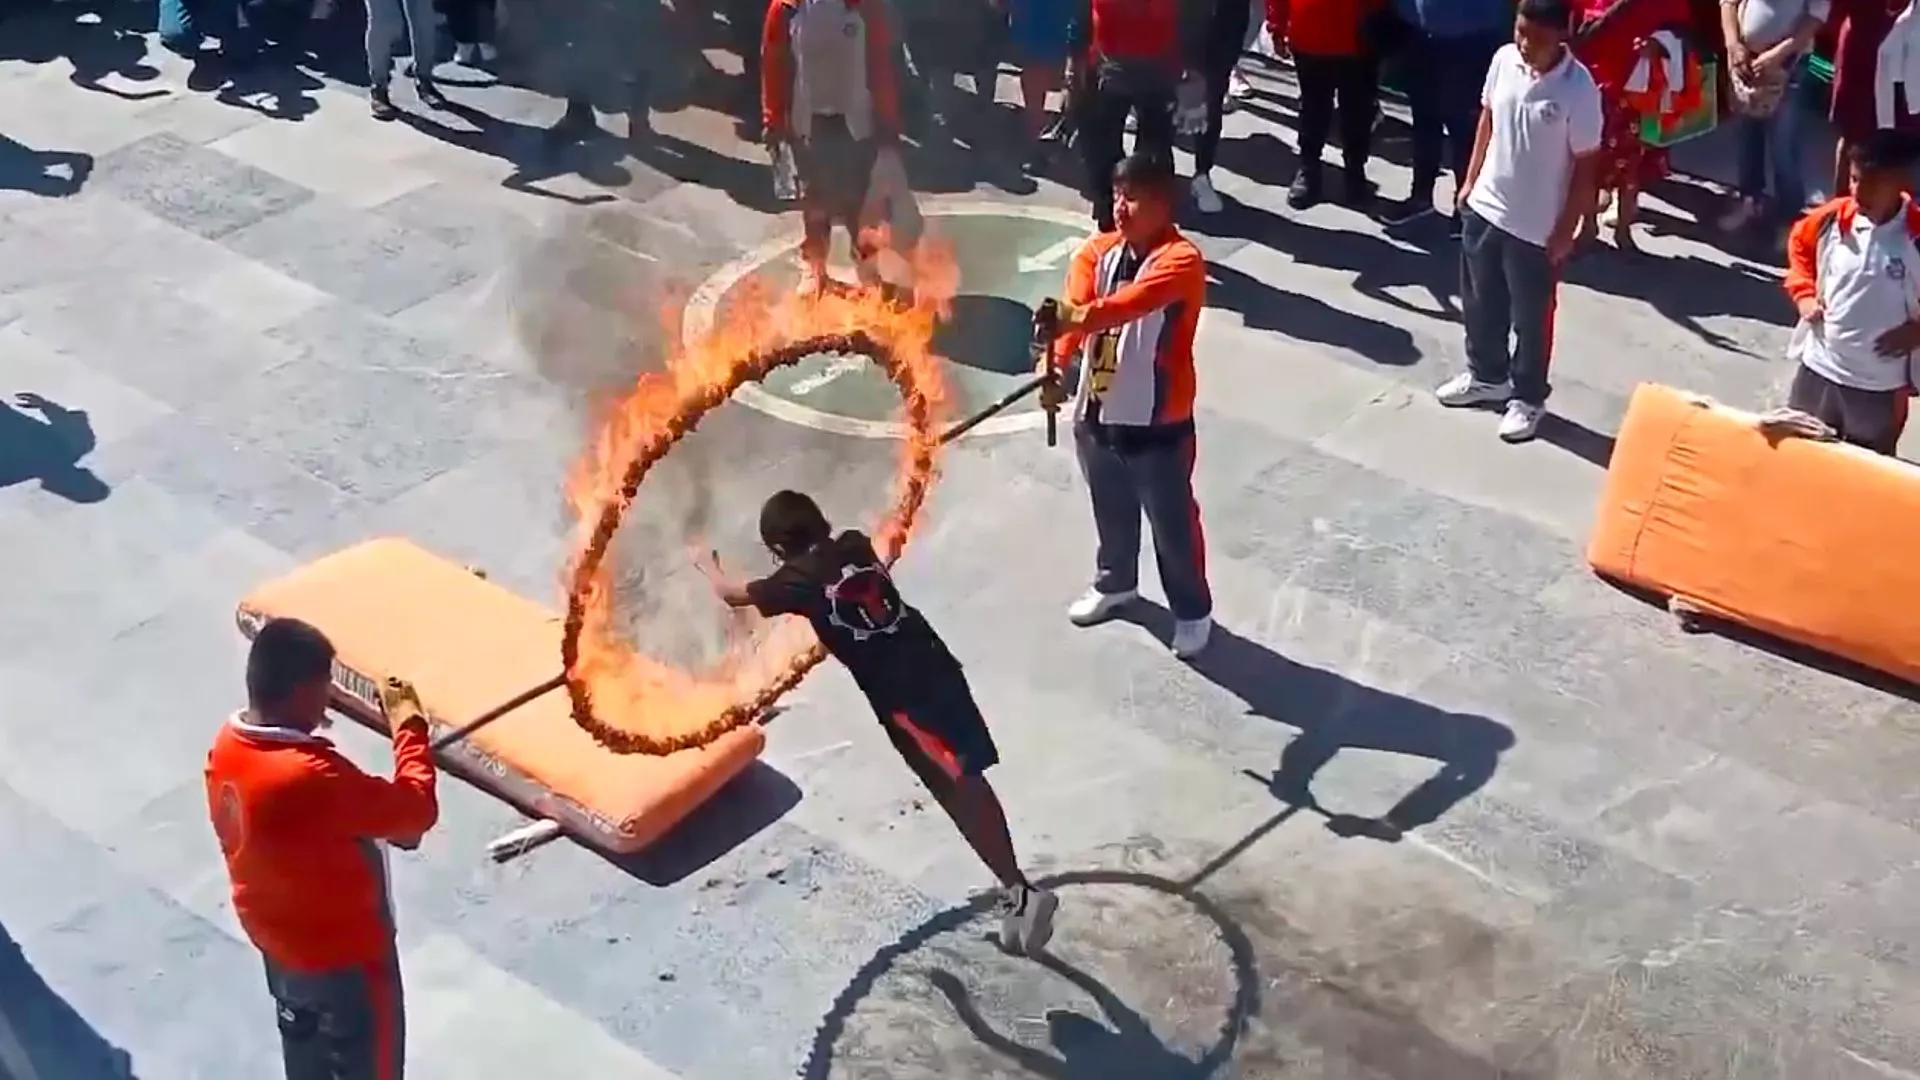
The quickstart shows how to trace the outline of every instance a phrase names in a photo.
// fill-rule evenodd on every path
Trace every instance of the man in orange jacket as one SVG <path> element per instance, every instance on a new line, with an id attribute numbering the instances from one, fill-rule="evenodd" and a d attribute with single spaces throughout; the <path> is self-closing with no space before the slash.
<path id="1" fill-rule="evenodd" d="M 1196 450 L 1193 410 L 1196 384 L 1192 351 L 1206 285 L 1205 261 L 1196 247 L 1173 226 L 1179 188 L 1170 158 L 1149 152 L 1124 159 L 1112 173 L 1115 230 L 1094 235 L 1077 253 L 1069 271 L 1060 316 L 1061 335 L 1049 362 L 1062 369 L 1078 355 L 1080 370 L 1075 415 L 1075 445 L 1092 503 L 1098 541 L 1094 587 L 1068 609 L 1071 622 L 1085 627 L 1109 618 L 1136 599 L 1142 512 L 1152 529 L 1159 576 L 1175 623 L 1171 649 L 1182 659 L 1192 659 L 1206 647 L 1212 628 L 1212 601 L 1205 571 L 1203 532 L 1191 482 Z"/>
<path id="2" fill-rule="evenodd" d="M 1375 191 L 1366 174 L 1373 126 L 1378 105 L 1378 59 L 1365 31 L 1368 22 L 1383 6 L 1381 0 L 1266 0 L 1269 32 L 1276 45 L 1284 42 L 1292 51 L 1299 85 L 1298 140 L 1299 166 L 1288 192 L 1288 205 L 1299 211 L 1323 201 L 1321 156 L 1331 130 L 1337 100 L 1344 168 L 1343 193 L 1348 204 L 1361 209 L 1369 205 Z"/>
<path id="3" fill-rule="evenodd" d="M 264 956 L 268 986 L 276 1002 L 288 1080 L 400 1080 L 404 1058 L 404 1027 L 400 979 L 382 841 L 413 847 L 438 816 L 426 718 L 410 685 L 391 679 L 381 693 L 392 736 L 396 775 L 392 782 L 362 773 L 316 731 L 325 727 L 334 649 L 322 632 L 296 619 L 274 619 L 262 626 L 251 645 L 246 674 L 249 707 L 223 724 L 209 753 L 206 780 L 211 817 L 229 872 L 234 907 L 241 925 Z"/>

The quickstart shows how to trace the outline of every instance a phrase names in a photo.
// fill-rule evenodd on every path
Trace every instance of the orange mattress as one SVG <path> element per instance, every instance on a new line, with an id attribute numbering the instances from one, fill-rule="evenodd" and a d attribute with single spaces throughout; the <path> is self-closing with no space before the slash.
<path id="1" fill-rule="evenodd" d="M 384 731 L 376 687 L 389 674 L 414 682 L 436 737 L 547 683 L 560 674 L 558 615 L 400 538 L 375 539 L 325 557 L 250 592 L 240 603 L 236 621 L 249 637 L 267 618 L 294 615 L 326 632 L 337 650 L 334 686 L 336 705 L 364 724 Z M 708 746 L 663 756 L 613 754 L 599 745 L 571 719 L 565 688 L 556 685 L 439 753 L 444 766 L 530 812 L 556 821 L 576 836 L 615 853 L 635 852 L 660 837 L 756 759 L 765 744 L 757 724 L 737 729 Z"/>
<path id="2" fill-rule="evenodd" d="M 1618 437 L 1587 558 L 1603 576 L 1684 599 L 1711 614 L 1920 683 L 1920 561 L 1914 546 L 1920 535 L 1920 468 L 1852 446 L 1793 438 L 1772 441 L 1760 432 L 1752 414 L 1704 404 L 1668 387 L 1644 384 L 1636 390 Z"/>

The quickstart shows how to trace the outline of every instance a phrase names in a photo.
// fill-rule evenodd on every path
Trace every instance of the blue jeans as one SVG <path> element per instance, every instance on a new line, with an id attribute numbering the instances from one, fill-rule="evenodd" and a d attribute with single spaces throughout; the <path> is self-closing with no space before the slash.
<path id="1" fill-rule="evenodd" d="M 1511 380 L 1514 398 L 1533 405 L 1544 404 L 1549 393 L 1548 372 L 1552 348 L 1558 276 L 1543 247 L 1519 239 L 1489 223 L 1469 209 L 1462 210 L 1461 299 L 1469 367 L 1475 381 L 1499 384 Z"/>
<path id="2" fill-rule="evenodd" d="M 1739 119 L 1738 188 L 1742 196 L 1767 202 L 1769 178 L 1772 186 L 1771 207 L 1782 216 L 1797 216 L 1805 207 L 1808 195 L 1800 158 L 1806 114 L 1801 100 L 1803 84 L 1807 75 L 1806 61 L 1802 58 L 1790 71 L 1786 90 L 1776 111 L 1769 117 L 1743 117 Z"/>

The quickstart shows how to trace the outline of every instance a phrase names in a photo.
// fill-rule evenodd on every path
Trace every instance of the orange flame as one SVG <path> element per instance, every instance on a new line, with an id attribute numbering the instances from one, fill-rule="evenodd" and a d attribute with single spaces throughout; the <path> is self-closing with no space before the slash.
<path id="1" fill-rule="evenodd" d="M 946 397 L 941 364 L 930 346 L 936 323 L 949 313 L 958 273 L 948 251 L 925 241 L 915 251 L 917 298 L 905 306 L 890 301 L 878 290 L 833 290 L 818 299 L 773 302 L 760 290 L 727 307 L 722 326 L 672 354 L 662 371 L 644 374 L 607 414 L 570 473 L 566 493 L 581 526 L 566 572 L 568 608 L 562 657 L 575 719 L 599 741 L 616 752 L 664 753 L 708 743 L 759 716 L 825 656 L 809 628 L 788 619 L 755 647 L 736 639 L 715 669 L 698 674 L 644 654 L 614 625 L 615 587 L 606 554 L 650 467 L 747 380 L 759 380 L 778 367 L 820 353 L 860 353 L 879 363 L 901 392 L 909 435 L 903 440 L 895 503 L 872 533 L 877 552 L 890 564 L 902 551 L 933 478 Z"/>

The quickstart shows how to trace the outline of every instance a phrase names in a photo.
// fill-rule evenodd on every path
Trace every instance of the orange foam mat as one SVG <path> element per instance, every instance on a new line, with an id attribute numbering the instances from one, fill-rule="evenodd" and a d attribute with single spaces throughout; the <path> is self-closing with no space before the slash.
<path id="1" fill-rule="evenodd" d="M 1682 599 L 1710 614 L 1920 683 L 1920 560 L 1914 556 L 1914 537 L 1920 537 L 1920 468 L 1855 447 L 1788 437 L 1774 441 L 1760 431 L 1754 415 L 1711 404 L 1663 385 L 1644 384 L 1636 389 L 1616 443 L 1587 556 L 1592 567 L 1604 576 Z"/>
<path id="2" fill-rule="evenodd" d="M 560 673 L 558 615 L 401 538 L 367 541 L 323 558 L 252 591 L 240 603 L 236 621 L 249 637 L 266 618 L 293 615 L 326 632 L 338 651 L 334 683 L 336 705 L 368 726 L 382 730 L 377 684 L 390 673 L 413 681 L 437 736 L 548 684 Z M 636 852 L 661 836 L 756 759 L 765 743 L 757 724 L 737 729 L 709 746 L 662 756 L 614 754 L 599 745 L 571 719 L 564 687 L 556 687 L 511 710 L 440 753 L 442 762 L 471 781 L 533 813 L 556 820 L 570 832 L 614 853 Z"/>

